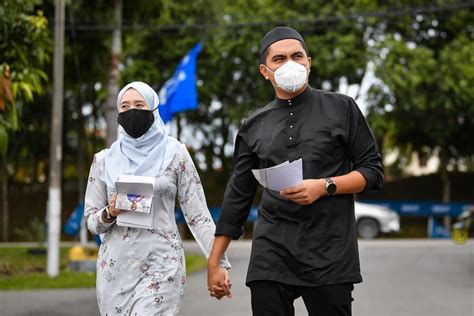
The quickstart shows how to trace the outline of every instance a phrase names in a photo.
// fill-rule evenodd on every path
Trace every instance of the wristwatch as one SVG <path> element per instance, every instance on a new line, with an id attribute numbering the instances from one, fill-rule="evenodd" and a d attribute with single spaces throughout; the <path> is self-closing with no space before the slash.
<path id="1" fill-rule="evenodd" d="M 336 184 L 333 180 L 332 178 L 325 178 L 326 182 L 325 190 L 327 195 L 330 196 L 334 195 L 336 192 L 337 188 Z"/>
<path id="2" fill-rule="evenodd" d="M 109 208 L 109 206 L 108 206 L 104 209 L 105 215 L 106 217 L 104 218 L 103 216 L 104 221 L 108 223 L 113 223 L 111 222 L 115 221 L 116 217 L 111 215 Z"/>

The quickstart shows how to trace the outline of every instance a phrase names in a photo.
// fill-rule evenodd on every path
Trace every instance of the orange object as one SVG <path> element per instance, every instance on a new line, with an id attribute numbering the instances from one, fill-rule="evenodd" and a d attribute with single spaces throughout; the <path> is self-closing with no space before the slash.
<path id="1" fill-rule="evenodd" d="M 11 90 L 9 77 L 10 75 L 9 68 L 6 64 L 3 69 L 3 73 L 0 77 L 0 111 L 4 111 L 5 109 L 5 98 L 4 100 L 5 96 L 7 100 L 13 104 L 13 95 Z"/>

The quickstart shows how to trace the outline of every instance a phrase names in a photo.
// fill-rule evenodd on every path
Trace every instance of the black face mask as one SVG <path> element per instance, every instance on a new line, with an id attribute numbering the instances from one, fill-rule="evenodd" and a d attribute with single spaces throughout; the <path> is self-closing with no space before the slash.
<path id="1" fill-rule="evenodd" d="M 127 134 L 134 138 L 138 138 L 147 132 L 153 123 L 154 119 L 153 111 L 149 110 L 133 109 L 128 110 L 118 114 L 118 123 L 123 127 Z"/>

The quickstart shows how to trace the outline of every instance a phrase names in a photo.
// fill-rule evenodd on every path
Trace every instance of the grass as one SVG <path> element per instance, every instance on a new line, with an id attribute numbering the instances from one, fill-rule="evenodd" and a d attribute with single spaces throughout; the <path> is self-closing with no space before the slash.
<path id="1" fill-rule="evenodd" d="M 207 265 L 207 261 L 204 256 L 195 254 L 191 254 L 187 253 L 185 256 L 186 262 L 186 272 L 188 275 L 193 273 L 194 272 L 204 269 Z"/>
<path id="2" fill-rule="evenodd" d="M 62 271 L 57 278 L 51 278 L 45 273 L 33 273 L 9 276 L 0 276 L 0 290 L 15 290 L 38 289 L 70 288 L 80 288 L 95 287 L 96 274 L 91 272 Z"/>
<path id="3" fill-rule="evenodd" d="M 64 247 L 60 249 L 60 273 L 58 277 L 54 278 L 49 278 L 45 272 L 46 262 L 46 255 L 29 255 L 27 247 L 0 247 L 0 290 L 46 289 L 59 288 L 72 288 L 95 287 L 96 274 L 91 272 L 82 272 L 72 271 L 68 269 L 68 252 L 69 248 Z M 186 254 L 186 261 L 187 273 L 189 274 L 202 269 L 206 266 L 206 260 L 202 255 L 190 254 Z"/>

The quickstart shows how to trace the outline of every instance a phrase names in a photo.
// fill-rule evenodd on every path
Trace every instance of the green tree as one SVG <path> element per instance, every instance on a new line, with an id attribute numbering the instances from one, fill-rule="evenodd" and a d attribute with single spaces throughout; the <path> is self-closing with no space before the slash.
<path id="1" fill-rule="evenodd" d="M 35 94 L 40 94 L 44 92 L 44 84 L 48 79 L 43 67 L 49 62 L 51 41 L 47 26 L 47 20 L 41 11 L 35 11 L 35 6 L 39 1 L 27 0 L 29 1 L 3 1 L 0 7 L 0 15 L 3 19 L 0 23 L 0 73 L 4 74 L 8 68 L 9 72 L 8 79 L 10 83 L 13 98 L 9 99 L 4 96 L 5 108 L 0 114 L 0 142 L 2 185 L 2 236 L 4 241 L 8 239 L 8 222 L 9 216 L 7 196 L 8 181 L 7 164 L 9 156 L 9 139 L 21 128 L 25 126 L 21 119 L 23 109 L 27 103 L 32 102 Z"/>
<path id="2" fill-rule="evenodd" d="M 120 86 L 132 80 L 140 80 L 150 83 L 157 91 L 171 75 L 184 54 L 199 41 L 204 41 L 204 48 L 198 59 L 198 79 L 199 109 L 178 114 L 180 125 L 192 138 L 184 133 L 182 139 L 192 145 L 193 156 L 201 173 L 210 204 L 218 205 L 230 170 L 235 132 L 249 113 L 264 105 L 274 97 L 272 88 L 258 73 L 259 41 L 265 32 L 278 25 L 289 25 L 299 30 L 305 38 L 312 60 L 310 83 L 313 87 L 341 92 L 342 83 L 360 86 L 371 60 L 381 84 L 373 85 L 370 96 L 370 109 L 371 124 L 383 147 L 430 153 L 439 150 L 435 145 L 426 148 L 425 144 L 438 144 L 437 140 L 426 142 L 426 134 L 435 127 L 427 122 L 428 113 L 442 122 L 449 117 L 443 112 L 435 115 L 433 102 L 424 112 L 419 108 L 426 107 L 430 98 L 440 103 L 447 98 L 455 103 L 443 102 L 446 106 L 462 110 L 462 118 L 451 115 L 449 119 L 471 127 L 472 110 L 465 106 L 472 98 L 472 34 L 472 11 L 452 9 L 441 11 L 430 8 L 411 14 L 409 7 L 423 7 L 426 1 L 391 1 L 383 5 L 373 0 L 339 1 L 301 0 L 231 0 L 215 1 L 207 0 L 185 1 L 167 0 L 153 1 L 123 1 L 122 35 L 123 45 L 120 65 Z M 108 69 L 113 26 L 113 1 L 78 1 L 69 2 L 66 8 L 64 163 L 64 174 L 67 179 L 75 179 L 83 169 L 78 162 L 80 153 L 89 161 L 93 153 L 105 147 L 103 136 Z M 27 107 L 22 106 L 21 115 L 32 126 L 17 132 L 15 149 L 9 148 L 10 155 L 16 153 L 12 164 L 15 170 L 25 170 L 25 174 L 36 175 L 47 167 L 48 137 L 49 124 L 48 115 L 50 101 L 48 96 L 43 96 Z M 469 146 L 456 145 L 458 161 L 469 160 Z M 35 2 L 47 18 L 54 16 L 50 2 Z M 458 138 L 447 143 L 465 142 L 469 129 L 459 129 Z M 431 91 L 436 91 L 429 99 L 421 96 Z M 414 133 L 406 132 L 419 126 L 425 126 Z M 412 123 L 410 118 L 417 118 L 423 122 Z"/>
<path id="3" fill-rule="evenodd" d="M 369 117 L 378 137 L 383 140 L 383 146 L 390 150 L 399 149 L 401 158 L 398 162 L 408 161 L 413 152 L 423 160 L 435 155 L 440 159 L 439 171 L 444 183 L 442 200 L 446 202 L 450 200 L 450 185 L 448 172 L 458 170 L 474 170 L 473 160 L 474 146 L 469 138 L 474 132 L 474 111 L 472 105 L 474 101 L 474 31 L 471 26 L 474 21 L 473 8 L 452 8 L 439 1 L 432 11 L 405 16 L 401 18 L 385 20 L 378 25 L 378 33 L 373 38 L 373 58 L 375 65 L 375 74 L 381 81 L 372 87 L 369 94 L 371 109 Z"/>

